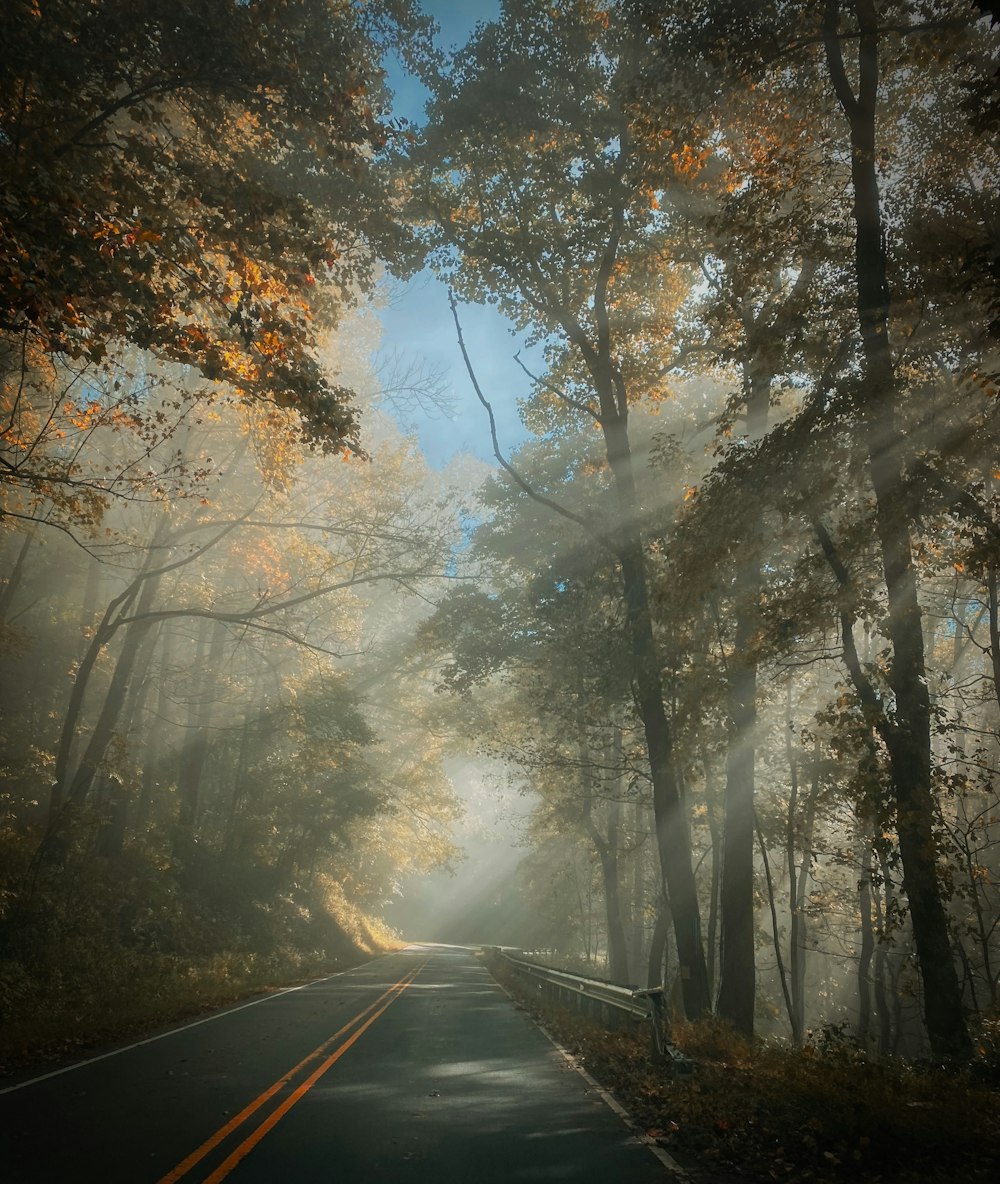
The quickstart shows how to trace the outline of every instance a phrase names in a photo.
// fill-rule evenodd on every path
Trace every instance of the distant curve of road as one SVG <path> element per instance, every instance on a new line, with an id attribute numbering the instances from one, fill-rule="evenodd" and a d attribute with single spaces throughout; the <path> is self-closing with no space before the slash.
<path id="1" fill-rule="evenodd" d="M 516 1007 L 467 948 L 415 945 L 331 978 L 228 1010 L 80 1064 L 0 1089 L 0 1177 L 8 1184 L 355 1184 L 382 1180 L 410 1184 L 482 1184 L 557 1181 L 579 1184 L 663 1184 L 671 1177 L 649 1148 L 636 1140 L 583 1077 L 574 1071 L 523 1011 Z"/>

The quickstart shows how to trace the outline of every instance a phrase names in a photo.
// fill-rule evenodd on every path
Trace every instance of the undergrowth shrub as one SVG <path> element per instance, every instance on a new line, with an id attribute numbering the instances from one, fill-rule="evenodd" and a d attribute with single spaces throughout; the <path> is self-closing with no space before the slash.
<path id="1" fill-rule="evenodd" d="M 0 835 L 0 1055 L 8 1061 L 61 1055 L 279 986 L 332 972 L 392 944 L 393 936 L 383 925 L 366 917 L 328 877 L 284 885 L 265 867 L 245 876 L 206 853 L 191 854 L 183 864 L 171 865 L 161 853 L 135 844 L 113 861 L 70 853 L 59 867 L 32 866 L 24 838 Z"/>
<path id="2" fill-rule="evenodd" d="M 644 1024 L 619 1032 L 604 1031 L 571 1012 L 540 1001 L 515 978 L 496 970 L 503 983 L 569 1047 L 601 1083 L 615 1092 L 641 1128 L 677 1157 L 697 1180 L 808 1181 L 818 1184 L 952 1184 L 956 1181 L 994 1181 L 1000 1156 L 1000 1092 L 983 1079 L 996 1063 L 994 1038 L 1000 1027 L 994 1023 L 981 1041 L 979 1058 L 963 1071 L 946 1071 L 936 1066 L 873 1059 L 844 1033 L 818 1031 L 803 1049 L 763 1041 L 750 1044 L 719 1019 L 674 1024 L 673 1041 L 698 1064 L 692 1076 L 673 1076 L 652 1058 Z"/>

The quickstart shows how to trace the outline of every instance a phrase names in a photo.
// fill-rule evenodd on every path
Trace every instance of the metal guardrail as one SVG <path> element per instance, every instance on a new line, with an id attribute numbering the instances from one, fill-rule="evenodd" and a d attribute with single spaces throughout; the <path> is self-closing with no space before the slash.
<path id="1" fill-rule="evenodd" d="M 614 1029 L 630 1019 L 651 1024 L 651 1045 L 654 1056 L 676 1072 L 693 1072 L 695 1064 L 670 1042 L 664 988 L 635 989 L 602 981 L 517 958 L 498 947 L 483 947 L 484 954 L 501 960 L 509 969 L 532 982 L 542 991 L 557 1002 L 586 1013 L 606 1027 Z"/>

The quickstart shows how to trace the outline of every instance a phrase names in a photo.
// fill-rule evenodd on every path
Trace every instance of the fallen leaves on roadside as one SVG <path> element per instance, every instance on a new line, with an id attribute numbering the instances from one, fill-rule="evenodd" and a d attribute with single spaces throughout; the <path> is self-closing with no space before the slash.
<path id="1" fill-rule="evenodd" d="M 715 1021 L 675 1027 L 677 1045 L 698 1061 L 697 1077 L 674 1077 L 651 1060 L 645 1031 L 609 1033 L 569 1013 L 521 996 L 524 1002 L 604 1087 L 612 1090 L 630 1114 L 638 1130 L 667 1147 L 695 1180 L 835 1184 L 967 1184 L 993 1182 L 1000 1155 L 1000 1091 L 993 1084 L 962 1075 L 869 1059 L 853 1047 L 799 1050 L 762 1044 L 752 1048 Z M 504 985 L 515 994 L 519 984 L 504 980 Z"/>

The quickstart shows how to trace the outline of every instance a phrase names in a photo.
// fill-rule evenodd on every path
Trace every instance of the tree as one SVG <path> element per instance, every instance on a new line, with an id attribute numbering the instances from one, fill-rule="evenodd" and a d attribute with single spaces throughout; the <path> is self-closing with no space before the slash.
<path id="1" fill-rule="evenodd" d="M 328 449 L 358 448 L 357 427 L 346 391 L 326 376 L 313 356 L 317 329 L 371 283 L 373 257 L 399 255 L 406 240 L 375 158 L 393 132 L 385 117 L 380 56 L 390 44 L 418 53 L 421 25 L 407 0 L 357 6 L 318 4 L 308 0 L 227 0 L 212 4 L 58 0 L 17 0 L 5 17 L 8 51 L 0 81 L 0 171 L 4 177 L 0 231 L 0 371 L 12 425 L 26 396 L 22 376 L 47 356 L 100 365 L 120 341 L 197 369 L 206 379 L 225 381 L 240 397 L 297 409 L 305 436 Z M 24 478 L 27 442 L 14 438 L 3 476 Z"/>
<path id="2" fill-rule="evenodd" d="M 875 521 L 888 597 L 887 633 L 893 650 L 889 678 L 896 705 L 892 720 L 879 712 L 878 722 L 891 762 L 901 856 L 924 988 L 924 1008 L 931 1045 L 936 1054 L 968 1057 L 971 1053 L 936 867 L 937 857 L 932 789 L 931 718 L 921 617 L 913 555 L 912 517 L 905 502 L 905 443 L 898 424 L 900 391 L 891 349 L 887 252 L 877 165 L 876 114 L 878 101 L 880 36 L 878 11 L 873 0 L 859 0 L 850 8 L 850 32 L 857 35 L 857 83 L 853 85 L 847 72 L 841 38 L 841 5 L 832 0 L 824 8 L 823 28 L 824 46 L 832 84 L 849 126 L 856 239 L 857 310 L 863 351 L 864 401 L 859 409 L 868 452 L 870 476 L 876 503 Z M 871 699 L 855 668 L 854 673 L 864 697 Z"/>
<path id="3" fill-rule="evenodd" d="M 855 331 L 845 337 L 841 356 L 816 384 L 816 395 L 858 434 L 875 503 L 871 523 L 886 605 L 884 627 L 889 649 L 887 692 L 861 667 L 850 631 L 857 613 L 842 618 L 845 660 L 858 694 L 877 729 L 890 766 L 905 877 L 916 898 L 910 909 L 922 965 L 929 1034 L 936 1054 L 968 1052 L 939 882 L 936 878 L 931 713 L 917 583 L 918 509 L 933 489 L 944 498 L 942 475 L 966 449 L 983 446 L 982 419 L 973 405 L 972 430 L 943 431 L 939 420 L 923 415 L 917 392 L 960 390 L 970 374 L 983 374 L 989 283 L 983 263 L 985 209 L 978 197 L 979 183 L 937 164 L 938 144 L 962 137 L 962 85 L 974 86 L 984 63 L 969 43 L 970 13 L 965 4 L 827 4 L 819 18 L 790 3 L 752 5 L 736 31 L 729 27 L 734 6 L 722 0 L 687 30 L 650 8 L 646 16 L 662 38 L 667 32 L 712 46 L 713 59 L 730 62 L 756 85 L 766 86 L 773 63 L 813 71 L 818 60 L 848 125 L 855 247 L 851 261 Z M 963 240 L 970 284 L 959 291 L 945 259 L 946 225 Z M 830 543 L 816 527 L 846 599 L 852 596 Z M 914 85 L 918 71 L 934 70 L 935 86 Z M 898 184 L 897 177 L 927 177 L 930 185 Z M 938 377 L 956 363 L 955 381 Z M 923 387 L 914 377 L 921 370 L 927 375 Z M 936 345 L 936 365 L 928 360 Z"/>
<path id="4" fill-rule="evenodd" d="M 721 455 L 747 452 L 763 439 L 782 384 L 800 380 L 812 361 L 830 348 L 831 320 L 816 278 L 824 272 L 828 286 L 838 245 L 821 215 L 831 166 L 815 145 L 824 138 L 816 109 L 815 79 L 805 71 L 782 69 L 751 79 L 715 52 L 711 35 L 700 41 L 688 22 L 673 22 L 668 29 L 652 29 L 660 51 L 636 86 L 645 110 L 637 134 L 651 141 L 666 139 L 674 143 L 673 161 L 694 150 L 684 140 L 688 135 L 699 147 L 700 168 L 673 170 L 662 180 L 679 223 L 678 246 L 683 258 L 702 272 L 704 295 L 686 310 L 686 328 L 691 340 L 683 345 L 674 364 L 684 368 L 715 366 L 738 386 L 716 417 L 716 451 Z M 755 984 L 754 923 L 754 812 L 758 666 L 761 655 L 762 558 L 768 548 L 765 505 L 757 503 L 758 513 L 746 515 L 727 553 L 718 557 L 709 580 L 691 573 L 715 605 L 732 600 L 726 618 L 730 643 L 723 657 L 728 719 L 721 876 L 721 947 L 718 1013 L 748 1037 L 753 1033 Z M 692 128 L 683 115 L 693 100 L 688 79 L 693 55 L 699 83 L 697 124 Z M 663 14 L 649 14 L 648 26 Z"/>
<path id="5" fill-rule="evenodd" d="M 671 233 L 653 192 L 654 168 L 631 134 L 625 102 L 639 48 L 626 23 L 610 19 L 610 11 L 585 1 L 555 8 L 532 0 L 514 0 L 504 6 L 499 22 L 481 27 L 445 72 L 429 77 L 433 98 L 422 142 L 412 153 L 417 215 L 427 220 L 433 261 L 465 297 L 493 300 L 538 338 L 551 338 L 555 398 L 600 429 L 612 481 L 598 521 L 587 525 L 608 547 L 619 569 L 636 696 L 651 770 L 658 844 L 669 893 L 689 1015 L 703 1014 L 710 1005 L 688 831 L 676 773 L 651 615 L 639 500 L 628 429 L 630 403 L 650 392 L 653 347 L 668 331 L 684 277 L 661 266 Z"/>
<path id="6" fill-rule="evenodd" d="M 124 576 L 91 634 L 76 669 L 54 758 L 54 780 L 49 800 L 48 844 L 93 797 L 94 787 L 119 728 L 140 653 L 150 632 L 170 623 L 189 622 L 201 630 L 195 661 L 194 686 L 189 694 L 191 740 L 184 746 L 179 787 L 179 828 L 190 835 L 198 807 L 208 704 L 212 700 L 221 658 L 249 632 L 335 657 L 340 649 L 354 648 L 351 595 L 382 580 L 402 586 L 440 576 L 446 566 L 449 527 L 438 507 L 421 505 L 410 487 L 420 478 L 407 445 L 393 456 L 387 446 L 377 465 L 378 479 L 369 466 L 337 466 L 332 475 L 301 450 L 290 412 L 274 412 L 258 424 L 251 409 L 231 405 L 215 422 L 188 436 L 189 461 L 195 468 L 212 468 L 212 453 L 224 468 L 211 487 L 212 496 L 160 503 L 132 516 L 132 552 Z M 100 688 L 100 707 L 91 725 L 85 716 L 85 705 Z M 112 654 L 111 671 L 106 688 L 94 676 Z M 378 504 L 372 500 L 375 480 L 379 481 Z"/>

